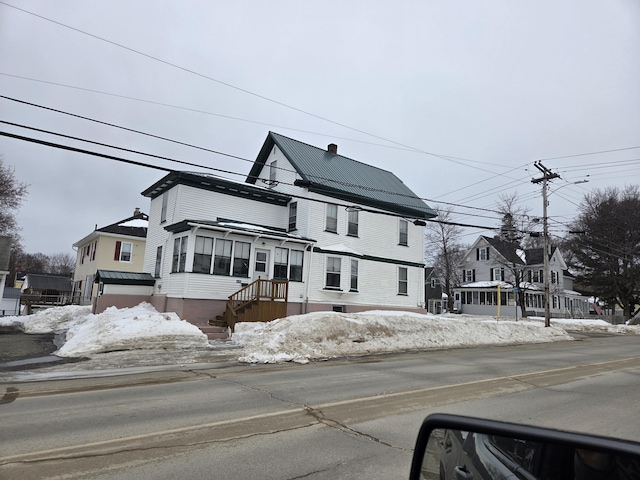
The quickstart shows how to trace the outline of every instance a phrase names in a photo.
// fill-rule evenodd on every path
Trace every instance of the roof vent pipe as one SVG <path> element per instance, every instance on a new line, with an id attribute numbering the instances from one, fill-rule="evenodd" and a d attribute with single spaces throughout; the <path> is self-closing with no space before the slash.
<path id="1" fill-rule="evenodd" d="M 328 145 L 327 150 L 330 153 L 335 154 L 333 155 L 337 154 L 337 148 L 338 148 L 337 144 L 332 143 Z"/>

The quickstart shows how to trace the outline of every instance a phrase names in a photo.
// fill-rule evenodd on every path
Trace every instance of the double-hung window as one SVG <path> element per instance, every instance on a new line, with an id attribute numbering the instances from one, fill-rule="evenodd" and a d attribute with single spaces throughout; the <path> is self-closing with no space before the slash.
<path id="1" fill-rule="evenodd" d="M 210 237 L 196 236 L 196 240 L 195 244 L 194 253 L 193 272 L 200 273 L 210 273 L 211 269 L 214 239 Z"/>
<path id="2" fill-rule="evenodd" d="M 484 261 L 489 260 L 489 247 L 482 247 L 477 249 L 476 254 L 476 260 Z"/>
<path id="3" fill-rule="evenodd" d="M 162 253 L 163 249 L 162 245 L 157 247 L 154 275 L 158 279 L 161 275 Z"/>
<path id="4" fill-rule="evenodd" d="M 186 256 L 188 240 L 188 236 L 182 236 L 174 239 L 174 243 L 172 263 L 172 272 L 184 272 L 186 264 Z"/>
<path id="5" fill-rule="evenodd" d="M 162 195 L 162 203 L 160 221 L 162 223 L 166 221 L 167 217 L 168 197 L 168 193 L 166 190 Z"/>
<path id="6" fill-rule="evenodd" d="M 464 269 L 463 272 L 463 282 L 468 283 L 475 282 L 475 269 Z"/>
<path id="7" fill-rule="evenodd" d="M 274 257 L 274 279 L 287 279 L 289 249 L 276 247 Z"/>
<path id="8" fill-rule="evenodd" d="M 269 187 L 271 187 L 277 184 L 276 179 L 277 163 L 278 162 L 274 160 L 274 161 L 270 163 L 269 170 L 269 184 L 268 182 Z"/>
<path id="9" fill-rule="evenodd" d="M 408 295 L 408 267 L 398 267 L 398 295 Z"/>
<path id="10" fill-rule="evenodd" d="M 293 202 L 289 204 L 289 214 L 288 231 L 292 231 L 297 229 L 297 202 Z"/>
<path id="11" fill-rule="evenodd" d="M 352 236 L 358 236 L 359 216 L 359 212 L 356 210 L 349 210 L 347 216 L 347 235 Z"/>
<path id="12" fill-rule="evenodd" d="M 331 289 L 340 289 L 341 263 L 341 257 L 327 257 L 326 264 L 326 288 Z"/>
<path id="13" fill-rule="evenodd" d="M 301 282 L 303 275 L 303 262 L 304 252 L 299 250 L 294 250 L 292 249 L 290 253 L 289 281 L 294 281 Z"/>
<path id="14" fill-rule="evenodd" d="M 404 246 L 408 246 L 408 221 L 400 218 L 399 223 L 399 239 L 398 244 Z"/>
<path id="15" fill-rule="evenodd" d="M 231 255 L 233 242 L 230 240 L 220 239 L 216 239 L 215 244 L 213 267 L 213 275 L 230 275 L 231 262 L 232 258 Z"/>
<path id="16" fill-rule="evenodd" d="M 504 279 L 504 269 L 499 267 L 497 267 L 491 269 L 491 280 L 494 281 L 503 281 Z"/>
<path id="17" fill-rule="evenodd" d="M 338 210 L 337 205 L 333 204 L 326 204 L 326 217 L 325 230 L 328 232 L 337 233 L 337 224 Z"/>
<path id="18" fill-rule="evenodd" d="M 350 284 L 350 292 L 357 292 L 358 290 L 358 260 L 354 259 L 351 259 Z"/>
<path id="19" fill-rule="evenodd" d="M 235 242 L 233 265 L 233 276 L 242 277 L 248 277 L 249 273 L 250 245 L 250 243 L 244 242 Z"/>
<path id="20" fill-rule="evenodd" d="M 116 241 L 114 257 L 114 260 L 122 262 L 131 262 L 132 250 L 132 243 L 126 242 Z"/>

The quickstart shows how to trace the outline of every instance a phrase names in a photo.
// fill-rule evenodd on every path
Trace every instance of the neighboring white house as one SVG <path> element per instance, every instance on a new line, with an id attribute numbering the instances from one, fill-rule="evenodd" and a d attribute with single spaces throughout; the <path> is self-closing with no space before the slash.
<path id="1" fill-rule="evenodd" d="M 77 251 L 77 257 L 74 275 L 74 296 L 79 303 L 88 303 L 97 296 L 99 285 L 94 282 L 97 271 L 102 270 L 129 272 L 141 272 L 143 267 L 148 220 L 148 216 L 136 208 L 131 216 L 115 223 L 95 230 L 77 242 L 72 245 Z"/>
<path id="2" fill-rule="evenodd" d="M 151 199 L 144 271 L 157 278 L 151 302 L 161 311 L 172 311 L 197 324 L 223 313 L 229 296 L 256 279 L 289 280 L 288 315 L 323 310 L 351 312 L 373 309 L 424 310 L 424 221 L 436 214 L 392 173 L 337 154 L 337 146 L 332 144 L 325 150 L 270 132 L 245 182 L 235 182 L 207 173 L 172 172 L 144 191 L 143 195 Z"/>
<path id="3" fill-rule="evenodd" d="M 522 290 L 527 312 L 544 316 L 544 260 L 542 248 L 523 250 L 513 243 L 496 238 L 480 236 L 469 249 L 463 259 L 462 285 L 454 290 L 454 305 L 458 312 L 485 315 L 496 315 L 499 306 L 501 315 L 516 316 L 516 304 L 514 288 Z M 583 317 L 589 314 L 588 298 L 573 290 L 574 277 L 570 274 L 559 250 L 552 246 L 549 258 L 550 284 L 550 312 L 553 317 Z"/>

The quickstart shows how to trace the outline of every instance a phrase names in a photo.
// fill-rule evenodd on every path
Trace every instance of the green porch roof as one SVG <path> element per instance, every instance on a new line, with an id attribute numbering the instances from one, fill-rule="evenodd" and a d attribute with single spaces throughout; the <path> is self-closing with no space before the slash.
<path id="1" fill-rule="evenodd" d="M 134 285 L 153 286 L 155 283 L 155 279 L 152 275 L 148 273 L 126 272 L 122 271 L 104 270 L 99 269 L 96 274 L 94 282 L 97 283 L 121 285 Z"/>

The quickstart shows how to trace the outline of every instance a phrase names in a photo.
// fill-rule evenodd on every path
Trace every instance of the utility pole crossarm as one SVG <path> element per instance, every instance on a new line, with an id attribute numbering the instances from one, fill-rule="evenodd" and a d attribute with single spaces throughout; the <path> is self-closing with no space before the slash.
<path id="1" fill-rule="evenodd" d="M 533 184 L 543 183 L 542 193 L 543 197 L 543 231 L 544 249 L 543 253 L 544 265 L 544 292 L 545 314 L 545 327 L 550 327 L 550 284 L 549 252 L 548 224 L 547 205 L 548 207 L 547 193 L 548 181 L 556 178 L 560 178 L 560 175 L 552 172 L 541 163 L 541 161 L 535 161 L 534 166 L 543 174 L 542 178 L 532 179 Z"/>

